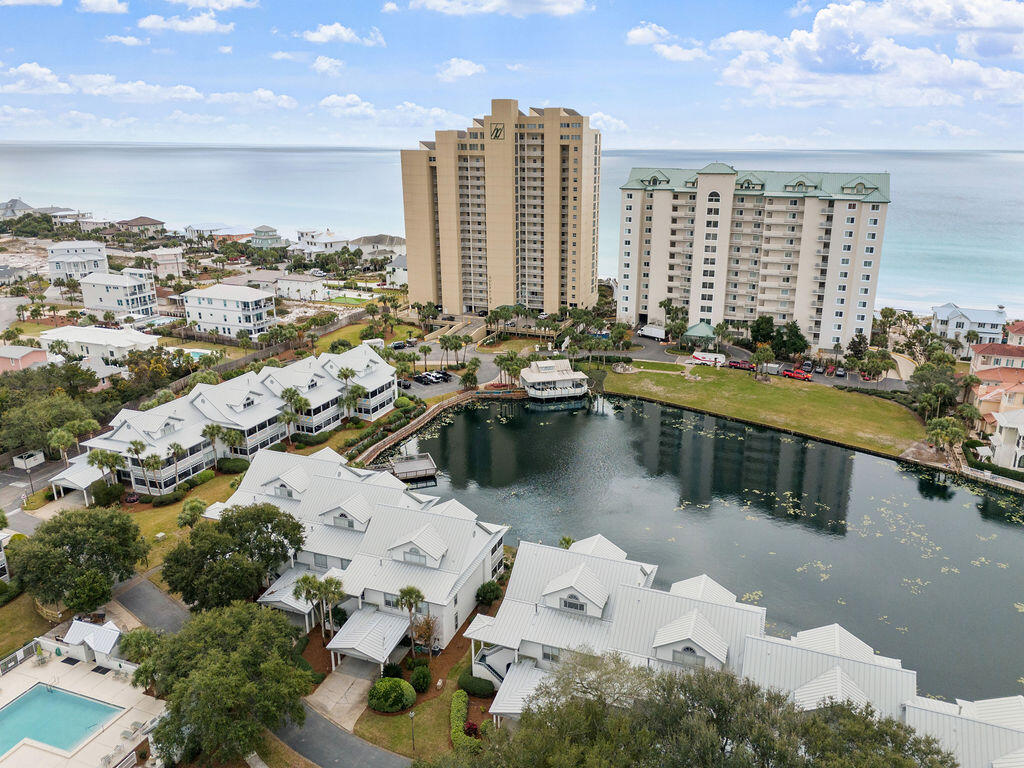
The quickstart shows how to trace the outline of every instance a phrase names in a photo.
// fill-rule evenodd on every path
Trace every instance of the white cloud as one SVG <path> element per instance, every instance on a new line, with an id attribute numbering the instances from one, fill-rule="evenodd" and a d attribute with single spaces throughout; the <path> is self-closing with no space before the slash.
<path id="1" fill-rule="evenodd" d="M 605 113 L 601 112 L 596 112 L 590 115 L 590 122 L 591 126 L 603 131 L 616 132 L 624 132 L 629 130 L 628 125 L 623 121 Z"/>
<path id="2" fill-rule="evenodd" d="M 299 35 L 308 42 L 319 43 L 337 42 L 358 44 L 370 47 L 377 46 L 385 46 L 386 44 L 379 30 L 374 26 L 366 37 L 360 37 L 354 30 L 336 22 L 331 24 L 321 24 L 314 30 L 306 30 Z"/>
<path id="3" fill-rule="evenodd" d="M 400 10 L 398 5 L 394 2 L 385 2 L 382 7 L 381 10 L 382 13 L 396 13 Z"/>
<path id="4" fill-rule="evenodd" d="M 525 69 L 525 65 L 521 63 L 514 63 L 512 64 L 506 64 L 506 69 L 510 71 L 516 72 L 521 71 Z"/>
<path id="5" fill-rule="evenodd" d="M 676 44 L 669 44 L 660 43 L 653 45 L 653 50 L 661 57 L 671 61 L 680 62 L 687 62 L 709 58 L 706 52 L 700 47 L 685 48 Z"/>
<path id="6" fill-rule="evenodd" d="M 459 58 L 451 58 L 438 68 L 437 77 L 444 82 L 452 82 L 460 78 L 466 77 L 485 72 L 487 68 L 470 60 Z"/>
<path id="7" fill-rule="evenodd" d="M 68 83 L 63 81 L 51 70 L 35 62 L 28 62 L 8 69 L 3 75 L 7 81 L 0 86 L 0 93 L 19 93 L 40 95 L 45 94 L 64 94 L 72 92 L 72 88 Z"/>
<path id="8" fill-rule="evenodd" d="M 813 12 L 813 6 L 810 0 L 797 0 L 794 6 L 788 9 L 787 14 L 792 17 L 795 17 L 807 14 Z"/>
<path id="9" fill-rule="evenodd" d="M 118 14 L 127 13 L 129 9 L 128 3 L 117 0 L 80 0 L 78 10 L 82 12 L 99 13 L 109 13 Z"/>
<path id="10" fill-rule="evenodd" d="M 925 124 L 913 127 L 915 132 L 938 136 L 942 136 L 952 138 L 959 138 L 979 135 L 980 131 L 973 128 L 967 128 L 952 124 L 942 119 L 934 119 Z"/>
<path id="11" fill-rule="evenodd" d="M 0 105 L 0 125 L 32 125 L 45 123 L 46 121 L 41 112 L 35 109 L 20 107 L 13 107 L 9 105 Z"/>
<path id="12" fill-rule="evenodd" d="M 7 6 L 59 6 L 62 4 L 62 0 L 0 0 L 0 7 Z"/>
<path id="13" fill-rule="evenodd" d="M 115 43 L 131 47 L 143 46 L 149 44 L 149 38 L 143 39 L 130 35 L 108 35 L 103 38 L 103 42 L 111 43 Z"/>
<path id="14" fill-rule="evenodd" d="M 365 101 L 356 94 L 339 95 L 333 94 L 324 98 L 319 102 L 319 106 L 326 109 L 333 115 L 337 117 L 351 116 L 358 117 L 373 117 L 376 113 L 376 109 L 372 103 Z"/>
<path id="15" fill-rule="evenodd" d="M 274 60 L 300 61 L 302 53 L 293 52 L 277 51 L 269 55 Z"/>
<path id="16" fill-rule="evenodd" d="M 171 122 L 194 125 L 204 125 L 221 123 L 225 122 L 225 117 L 217 115 L 213 115 L 194 113 L 189 113 L 179 110 L 175 110 L 166 118 Z"/>
<path id="17" fill-rule="evenodd" d="M 386 126 L 419 127 L 450 126 L 454 124 L 463 124 L 469 122 L 469 118 L 438 107 L 425 107 L 406 100 L 392 108 L 382 111 L 380 117 L 380 123 Z"/>
<path id="18" fill-rule="evenodd" d="M 282 94 L 277 94 L 268 89 L 259 88 L 249 93 L 235 92 L 212 93 L 207 100 L 211 103 L 218 103 L 236 105 L 246 107 L 275 107 L 285 109 L 295 109 L 299 104 L 293 97 Z"/>
<path id="19" fill-rule="evenodd" d="M 143 103 L 149 103 L 167 101 L 195 101 L 203 98 L 202 94 L 193 87 L 186 85 L 163 86 L 139 80 L 133 81 L 118 81 L 114 75 L 108 74 L 70 75 L 70 82 L 83 93 L 89 95 L 109 97 L 116 100 Z"/>
<path id="20" fill-rule="evenodd" d="M 96 125 L 105 128 L 119 128 L 132 125 L 138 122 L 138 117 L 129 116 L 114 118 L 105 117 L 101 118 L 94 114 L 75 110 L 70 110 L 59 115 L 59 121 L 66 123 L 70 123 L 79 128 Z"/>
<path id="21" fill-rule="evenodd" d="M 326 56 L 316 56 L 316 58 L 311 65 L 311 69 L 317 73 L 332 76 L 339 76 L 344 65 L 344 61 Z"/>
<path id="22" fill-rule="evenodd" d="M 179 16 L 165 17 L 155 14 L 147 16 L 139 20 L 137 27 L 153 31 L 171 31 L 194 34 L 229 33 L 234 29 L 234 22 L 222 23 L 217 21 L 212 11 L 206 11 L 190 18 L 183 18 Z"/>
<path id="23" fill-rule="evenodd" d="M 206 9 L 214 11 L 223 11 L 235 9 L 251 9 L 259 6 L 258 0 L 167 0 L 167 2 L 176 4 L 185 5 L 190 9 Z"/>
<path id="24" fill-rule="evenodd" d="M 222 54 L 229 54 L 233 53 L 233 47 L 228 45 L 218 46 L 218 52 Z"/>
<path id="25" fill-rule="evenodd" d="M 851 108 L 945 106 L 983 100 L 1011 104 L 1024 103 L 1024 72 L 983 65 L 965 54 L 998 45 L 1002 51 L 1024 35 L 1024 4 L 1007 0 L 945 0 L 941 2 L 920 2 L 916 0 L 844 0 L 830 4 L 816 13 L 809 29 L 794 29 L 784 38 L 757 31 L 740 30 L 712 42 L 712 49 L 736 51 L 722 72 L 721 83 L 750 91 L 751 101 L 770 106 L 802 106 L 835 105 Z M 959 34 L 960 58 L 941 52 L 941 37 Z"/>
<path id="26" fill-rule="evenodd" d="M 629 30 L 626 36 L 626 43 L 629 45 L 652 45 L 670 39 L 672 36 L 667 29 L 652 22 L 642 21 L 639 25 Z"/>
<path id="27" fill-rule="evenodd" d="M 449 15 L 501 14 L 520 17 L 535 14 L 558 16 L 572 15 L 587 8 L 586 0 L 412 0 L 409 8 L 429 10 Z"/>

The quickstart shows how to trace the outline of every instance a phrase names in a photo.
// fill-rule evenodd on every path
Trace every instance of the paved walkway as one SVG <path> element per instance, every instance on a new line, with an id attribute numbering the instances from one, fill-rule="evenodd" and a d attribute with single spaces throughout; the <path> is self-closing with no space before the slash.
<path id="1" fill-rule="evenodd" d="M 304 757 L 324 768 L 406 768 L 411 764 L 408 759 L 374 746 L 337 726 L 307 706 L 307 718 L 302 728 L 291 722 L 275 734 L 290 747 Z"/>
<path id="2" fill-rule="evenodd" d="M 120 592 L 115 592 L 116 600 L 148 627 L 171 633 L 179 631 L 189 615 L 188 610 L 161 590 L 144 576 Z"/>

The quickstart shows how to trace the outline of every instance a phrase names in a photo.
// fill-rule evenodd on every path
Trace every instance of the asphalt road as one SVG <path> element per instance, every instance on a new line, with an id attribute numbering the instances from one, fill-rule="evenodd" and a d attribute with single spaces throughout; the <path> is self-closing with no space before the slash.
<path id="1" fill-rule="evenodd" d="M 23 297 L 0 297 L 0 332 L 6 329 L 17 320 L 17 315 L 15 309 L 19 304 L 25 304 L 27 300 Z"/>
<path id="2" fill-rule="evenodd" d="M 295 751 L 323 768 L 405 768 L 411 764 L 408 759 L 374 746 L 333 724 L 307 706 L 306 720 L 302 728 L 291 722 L 275 734 Z"/>
<path id="3" fill-rule="evenodd" d="M 63 461 L 58 460 L 45 463 L 34 468 L 31 473 L 31 485 L 27 474 L 24 470 L 12 468 L 0 472 L 0 508 L 8 513 L 21 508 L 22 494 L 29 494 L 31 489 L 38 491 L 48 485 L 50 479 L 65 469 Z"/>
<path id="4" fill-rule="evenodd" d="M 115 599 L 131 612 L 143 623 L 152 629 L 158 629 L 170 633 L 179 631 L 190 613 L 185 608 L 167 595 L 146 578 L 141 578 L 137 583 L 122 592 L 115 593 Z"/>

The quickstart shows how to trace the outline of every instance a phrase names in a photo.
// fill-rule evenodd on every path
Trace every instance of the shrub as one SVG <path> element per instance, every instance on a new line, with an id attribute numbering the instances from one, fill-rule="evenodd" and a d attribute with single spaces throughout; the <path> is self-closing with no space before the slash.
<path id="1" fill-rule="evenodd" d="M 317 435 L 310 435 L 302 433 L 297 433 L 292 435 L 293 441 L 301 445 L 307 446 L 318 445 L 326 442 L 332 434 L 328 431 L 324 431 Z"/>
<path id="2" fill-rule="evenodd" d="M 92 483 L 89 487 L 89 493 L 95 505 L 103 507 L 109 506 L 117 502 L 122 498 L 125 489 L 123 485 L 119 484 L 108 484 L 103 478 Z"/>
<path id="3" fill-rule="evenodd" d="M 182 500 L 187 493 L 187 486 L 184 484 L 180 484 L 170 493 L 162 495 L 157 495 L 152 497 L 152 503 L 154 507 L 164 506 L 172 504 Z"/>
<path id="4" fill-rule="evenodd" d="M 458 687 L 469 694 L 479 698 L 488 698 L 494 696 L 494 684 L 489 680 L 473 676 L 468 668 L 461 673 L 458 679 Z"/>
<path id="5" fill-rule="evenodd" d="M 479 737 L 479 727 L 475 722 L 467 720 L 464 726 L 464 733 L 468 736 L 475 737 Z"/>
<path id="6" fill-rule="evenodd" d="M 995 475 L 1001 476 L 1010 479 L 1024 482 L 1024 472 L 1017 470 L 1000 466 L 986 461 L 975 459 L 971 451 L 965 451 L 964 456 L 969 466 L 975 469 L 983 471 L 988 471 Z"/>
<path id="7" fill-rule="evenodd" d="M 492 580 L 482 583 L 476 593 L 476 601 L 482 605 L 489 606 L 495 601 L 501 598 L 502 594 L 501 588 L 496 581 Z"/>
<path id="8" fill-rule="evenodd" d="M 371 688 L 368 695 L 368 706 L 375 711 L 387 713 L 396 712 L 407 709 L 415 703 L 416 693 L 412 686 L 405 680 L 394 678 L 381 678 Z"/>
<path id="9" fill-rule="evenodd" d="M 403 676 L 400 664 L 393 663 L 389 663 L 384 665 L 382 677 L 385 678 L 396 678 L 401 679 Z"/>
<path id="10" fill-rule="evenodd" d="M 419 666 L 414 669 L 410 677 L 410 682 L 417 693 L 424 693 L 429 689 L 431 682 L 431 675 L 429 666 Z"/>
<path id="11" fill-rule="evenodd" d="M 249 464 L 248 460 L 240 458 L 222 458 L 217 460 L 217 468 L 220 472 L 228 474 L 235 474 L 244 472 L 249 468 Z"/>
<path id="12" fill-rule="evenodd" d="M 479 741 L 466 733 L 466 727 L 468 711 L 468 694 L 463 690 L 454 691 L 450 707 L 450 735 L 453 746 L 456 750 L 467 750 L 471 752 L 476 752 L 480 750 L 482 745 Z"/>
<path id="13" fill-rule="evenodd" d="M 405 410 L 413 407 L 413 403 L 409 398 L 404 396 L 399 396 L 394 402 L 394 407 L 400 410 Z"/>
<path id="14" fill-rule="evenodd" d="M 287 452 L 287 447 L 283 442 L 279 442 L 269 446 L 269 450 L 280 452 Z"/>
<path id="15" fill-rule="evenodd" d="M 429 660 L 423 657 L 418 657 L 408 656 L 405 663 L 407 669 L 412 670 L 429 665 Z M 410 643 L 406 643 L 406 645 L 410 645 Z"/>
<path id="16" fill-rule="evenodd" d="M 200 472 L 188 479 L 186 483 L 191 489 L 211 480 L 216 476 L 214 471 L 211 468 Z"/>

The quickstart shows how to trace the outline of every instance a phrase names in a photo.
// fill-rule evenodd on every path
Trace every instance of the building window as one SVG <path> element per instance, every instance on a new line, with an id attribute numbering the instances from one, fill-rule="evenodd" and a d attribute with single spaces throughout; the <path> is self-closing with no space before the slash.
<path id="1" fill-rule="evenodd" d="M 385 607 L 395 608 L 399 608 L 398 600 L 398 596 L 395 594 L 384 593 L 383 595 L 384 603 Z"/>
<path id="2" fill-rule="evenodd" d="M 542 659 L 546 661 L 558 662 L 560 657 L 560 649 L 552 646 L 542 645 Z"/>
<path id="3" fill-rule="evenodd" d="M 580 612 L 586 612 L 586 604 L 582 602 L 578 596 L 574 594 L 570 594 L 566 597 L 561 599 L 561 607 L 565 609 Z"/>
<path id="4" fill-rule="evenodd" d="M 326 569 L 328 566 L 328 561 L 327 556 L 322 554 L 314 553 L 314 566 L 317 568 L 322 568 Z"/>
<path id="5" fill-rule="evenodd" d="M 409 547 L 411 548 L 403 553 L 403 558 L 405 562 L 407 562 L 419 565 L 427 565 L 427 558 L 417 547 Z"/>
<path id="6" fill-rule="evenodd" d="M 690 646 L 686 646 L 679 650 L 673 650 L 672 655 L 673 662 L 687 667 L 696 668 L 700 668 L 705 666 L 705 657 L 698 655 L 696 650 Z"/>

